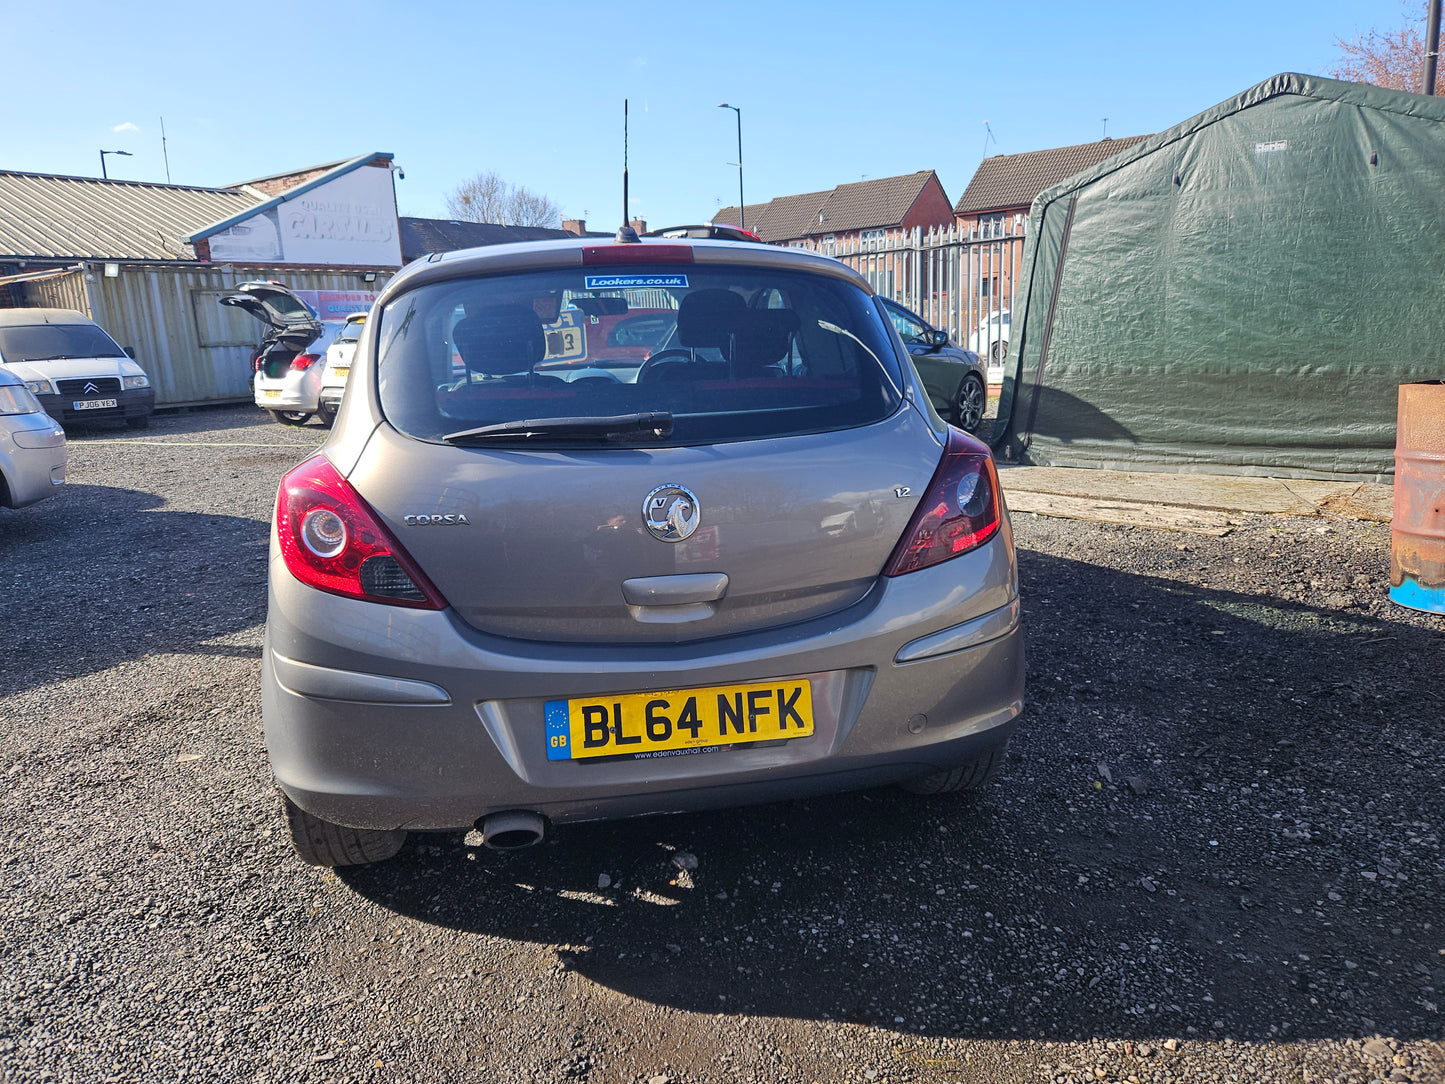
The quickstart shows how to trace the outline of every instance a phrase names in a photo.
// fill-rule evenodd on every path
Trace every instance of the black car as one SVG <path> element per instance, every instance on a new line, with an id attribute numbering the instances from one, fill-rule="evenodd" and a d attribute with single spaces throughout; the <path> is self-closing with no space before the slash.
<path id="1" fill-rule="evenodd" d="M 915 313 L 886 298 L 879 298 L 907 349 L 934 406 L 942 416 L 967 432 L 976 433 L 982 422 L 987 402 L 986 365 L 975 352 L 963 349 L 951 343 L 947 331 L 934 328 Z"/>

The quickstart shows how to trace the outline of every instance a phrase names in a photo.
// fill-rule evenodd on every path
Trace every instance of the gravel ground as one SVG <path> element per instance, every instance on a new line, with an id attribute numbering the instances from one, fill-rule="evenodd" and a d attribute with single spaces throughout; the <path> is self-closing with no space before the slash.
<path id="1" fill-rule="evenodd" d="M 415 836 L 395 862 L 333 875 L 293 858 L 265 762 L 257 695 L 268 519 L 278 475 L 325 437 L 319 427 L 280 428 L 249 407 L 157 417 L 151 430 L 75 433 L 67 491 L 33 509 L 0 513 L 8 649 L 0 679 L 0 1078 L 9 1081 L 819 1081 L 1445 1081 L 1445 798 L 1442 794 L 1445 620 L 1392 606 L 1385 598 L 1389 529 L 1345 520 L 1254 517 L 1222 540 L 1021 515 L 1016 518 L 1030 650 L 1029 715 L 1000 782 L 978 799 L 918 799 L 885 790 L 733 811 L 570 828 L 530 851 L 500 858 L 457 835 Z"/>

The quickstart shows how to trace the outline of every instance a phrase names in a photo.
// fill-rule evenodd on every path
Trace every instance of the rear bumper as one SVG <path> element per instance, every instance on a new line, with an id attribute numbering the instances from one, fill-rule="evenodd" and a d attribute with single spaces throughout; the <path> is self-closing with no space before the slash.
<path id="1" fill-rule="evenodd" d="M 155 392 L 153 388 L 147 387 L 94 396 L 69 397 L 51 394 L 37 396 L 46 413 L 62 424 L 110 421 L 146 417 L 153 413 L 155 406 Z M 115 398 L 117 406 L 95 409 L 77 408 L 77 403 L 90 402 Z"/>
<path id="2" fill-rule="evenodd" d="M 294 388 L 264 389 L 258 387 L 255 391 L 254 400 L 256 405 L 265 409 L 295 412 L 315 413 L 318 407 L 316 398 Z"/>
<path id="3" fill-rule="evenodd" d="M 266 739 L 274 773 L 283 789 L 299 806 L 331 822 L 369 828 L 461 829 L 500 809 L 528 809 L 560 822 L 701 809 L 786 798 L 905 780 L 964 763 L 1011 732 L 1022 710 L 1025 647 L 1018 622 L 1012 542 L 1006 529 L 994 543 L 939 566 L 880 583 L 868 598 L 842 613 L 782 629 L 692 644 L 659 646 L 543 645 L 483 636 L 451 614 L 380 606 L 318 593 L 297 583 L 273 552 L 263 691 Z M 561 697 L 732 684 L 788 676 L 810 679 L 816 730 L 811 737 L 704 754 L 644 760 L 549 761 L 543 703 Z"/>

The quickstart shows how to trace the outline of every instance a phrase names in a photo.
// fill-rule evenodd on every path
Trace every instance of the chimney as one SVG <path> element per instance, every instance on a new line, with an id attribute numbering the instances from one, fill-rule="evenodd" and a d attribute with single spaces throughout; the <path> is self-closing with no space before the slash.
<path id="1" fill-rule="evenodd" d="M 634 218 L 629 223 L 639 236 L 647 233 L 647 225 L 646 221 L 640 218 Z"/>
<path id="2" fill-rule="evenodd" d="M 577 236 L 584 236 L 586 233 L 586 224 L 585 220 L 577 219 L 571 219 L 562 221 L 562 229 L 568 233 Z"/>

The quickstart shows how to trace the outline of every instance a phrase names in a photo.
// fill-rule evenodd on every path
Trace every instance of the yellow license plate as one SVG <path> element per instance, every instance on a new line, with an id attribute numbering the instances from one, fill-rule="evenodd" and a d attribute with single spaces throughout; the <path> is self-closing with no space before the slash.
<path id="1" fill-rule="evenodd" d="M 347 367 L 336 367 L 331 371 L 336 378 L 346 378 L 349 374 L 349 366 Z"/>
<path id="2" fill-rule="evenodd" d="M 814 733 L 810 683 L 806 680 L 782 679 L 771 682 L 548 701 L 545 705 L 547 752 L 549 761 L 626 755 L 638 759 L 682 755 L 749 743 L 810 736 Z"/>
<path id="3" fill-rule="evenodd" d="M 263 389 L 262 394 L 263 398 L 279 398 L 281 393 L 279 390 Z"/>

